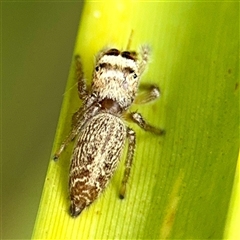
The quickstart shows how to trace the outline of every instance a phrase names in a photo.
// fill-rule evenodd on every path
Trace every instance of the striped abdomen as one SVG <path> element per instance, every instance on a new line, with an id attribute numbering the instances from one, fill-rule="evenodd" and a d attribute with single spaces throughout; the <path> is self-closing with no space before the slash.
<path id="1" fill-rule="evenodd" d="M 72 158 L 70 170 L 70 176 L 69 183 L 71 203 L 70 210 L 70 214 L 74 217 L 78 216 L 84 208 L 90 205 L 106 187 L 114 172 L 119 162 L 121 152 L 124 146 L 126 135 L 126 127 L 120 118 L 107 113 L 101 113 L 88 120 L 80 132 L 76 141 Z"/>

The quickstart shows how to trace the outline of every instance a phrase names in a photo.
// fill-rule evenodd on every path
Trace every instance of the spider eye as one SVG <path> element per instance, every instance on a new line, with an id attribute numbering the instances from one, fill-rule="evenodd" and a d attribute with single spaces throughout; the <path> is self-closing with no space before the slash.
<path id="1" fill-rule="evenodd" d="M 135 78 L 137 78 L 137 74 L 135 72 L 133 76 Z"/>
<path id="2" fill-rule="evenodd" d="M 100 66 L 96 66 L 95 69 L 97 72 L 98 72 L 100 68 L 98 67 Z"/>

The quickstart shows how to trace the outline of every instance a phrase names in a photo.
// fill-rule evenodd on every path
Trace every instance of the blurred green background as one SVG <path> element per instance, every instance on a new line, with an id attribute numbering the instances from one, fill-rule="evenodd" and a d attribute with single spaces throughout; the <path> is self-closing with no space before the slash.
<path id="1" fill-rule="evenodd" d="M 30 239 L 37 212 L 50 155 L 68 75 L 83 3 L 82 1 L 74 2 L 35 2 L 1 2 L 2 12 L 2 83 L 2 101 L 1 105 L 2 115 L 2 141 L 1 160 L 2 186 L 1 197 L 2 205 L 1 222 L 2 226 L 1 233 L 1 239 Z"/>

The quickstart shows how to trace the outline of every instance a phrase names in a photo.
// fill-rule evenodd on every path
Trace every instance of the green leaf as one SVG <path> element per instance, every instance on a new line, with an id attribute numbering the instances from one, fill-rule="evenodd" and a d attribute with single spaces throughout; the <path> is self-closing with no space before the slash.
<path id="1" fill-rule="evenodd" d="M 133 126 L 137 133 L 137 147 L 130 179 L 127 189 L 126 199 L 120 200 L 118 196 L 124 165 L 124 158 L 110 185 L 98 200 L 73 220 L 69 215 L 68 174 L 72 143 L 64 152 L 57 163 L 50 161 L 38 214 L 32 239 L 163 239 L 167 238 L 190 239 L 223 238 L 233 183 L 239 147 L 239 83 L 238 77 L 239 71 L 238 54 L 239 4 L 235 2 L 145 2 L 127 1 L 103 1 L 95 2 L 87 1 L 82 15 L 74 54 L 80 54 L 83 60 L 84 70 L 90 83 L 93 64 L 93 57 L 103 46 L 112 45 L 121 49 L 125 49 L 130 41 L 132 50 L 136 50 L 139 45 L 147 43 L 152 47 L 152 59 L 147 73 L 143 76 L 142 83 L 158 84 L 162 93 L 161 99 L 151 104 L 142 106 L 133 106 L 132 110 L 138 110 L 149 122 L 166 130 L 166 136 L 160 137 L 144 132 L 136 126 Z M 71 129 L 71 117 L 81 104 L 78 98 L 74 76 L 74 67 L 72 67 L 70 73 L 53 148 L 53 154 Z"/>
<path id="2" fill-rule="evenodd" d="M 225 228 L 224 235 L 224 239 L 240 239 L 239 225 L 240 215 L 240 206 L 239 202 L 240 198 L 239 178 L 240 168 L 239 170 L 240 164 L 239 166 L 240 160 L 240 154 L 238 157 L 238 162 L 236 170 L 235 178 L 233 187 L 231 199 L 229 207 L 228 215 Z"/>

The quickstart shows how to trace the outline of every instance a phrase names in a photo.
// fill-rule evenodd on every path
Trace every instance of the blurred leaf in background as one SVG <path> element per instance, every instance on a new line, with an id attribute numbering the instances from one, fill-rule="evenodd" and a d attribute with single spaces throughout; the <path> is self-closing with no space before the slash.
<path id="1" fill-rule="evenodd" d="M 1 80 L 0 89 L 1 101 L 0 105 L 1 125 L 1 143 L 0 147 L 1 175 L 1 221 L 0 239 L 30 239 L 36 216 L 46 173 L 60 109 L 67 78 L 81 12 L 82 2 L 24 1 L 0 1 L 1 11 Z"/>

